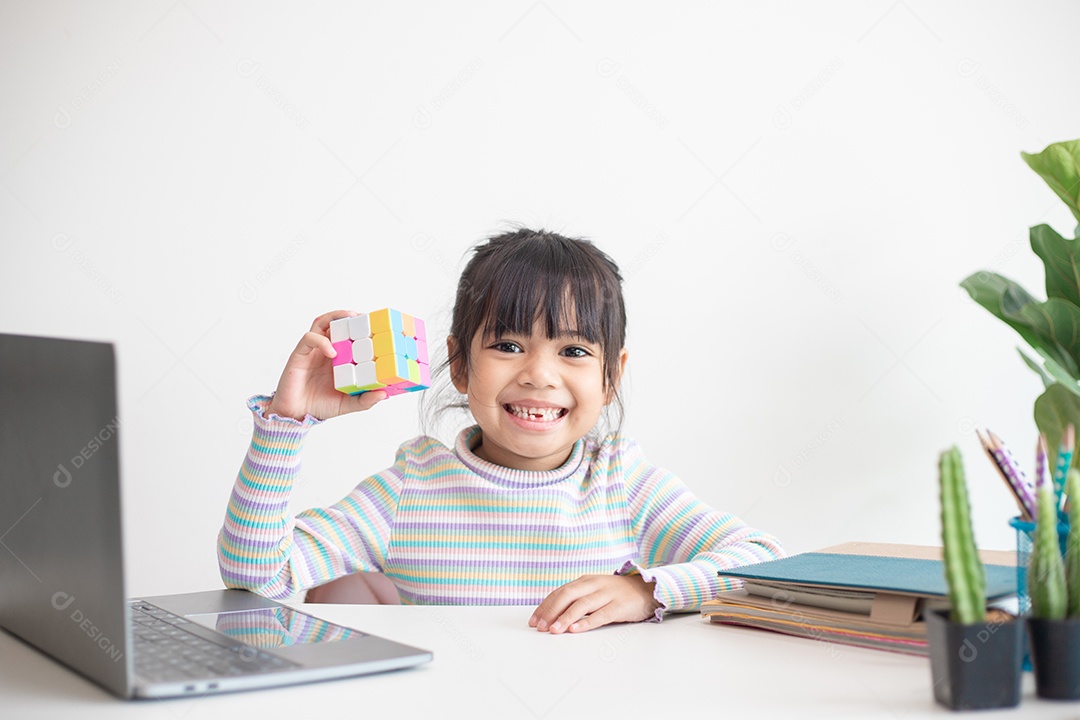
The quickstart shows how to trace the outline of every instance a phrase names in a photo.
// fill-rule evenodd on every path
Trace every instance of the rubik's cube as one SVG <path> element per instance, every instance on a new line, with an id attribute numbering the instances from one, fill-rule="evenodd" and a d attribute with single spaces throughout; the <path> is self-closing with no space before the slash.
<path id="1" fill-rule="evenodd" d="M 390 396 L 429 388 L 431 384 L 425 324 L 421 319 L 393 309 L 386 308 L 370 313 L 330 321 L 330 339 L 338 354 L 333 360 L 334 387 L 338 390 L 351 396 L 382 388 Z"/>

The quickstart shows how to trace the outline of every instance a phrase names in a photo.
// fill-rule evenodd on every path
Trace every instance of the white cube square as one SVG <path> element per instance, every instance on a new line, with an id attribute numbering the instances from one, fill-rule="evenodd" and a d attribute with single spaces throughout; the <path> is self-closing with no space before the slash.
<path id="1" fill-rule="evenodd" d="M 356 386 L 361 387 L 373 384 L 378 383 L 376 372 L 376 367 L 374 362 L 365 362 L 349 367 L 354 367 L 354 378 Z"/>
<path id="2" fill-rule="evenodd" d="M 371 337 L 370 321 L 367 314 L 361 314 L 348 319 L 349 327 L 349 337 L 354 340 Z"/>
<path id="3" fill-rule="evenodd" d="M 373 342 L 371 338 L 362 338 L 353 341 L 352 346 L 352 354 L 353 362 L 357 364 L 374 361 L 374 353 Z"/>
<path id="4" fill-rule="evenodd" d="M 350 387 L 355 385 L 354 365 L 345 363 L 333 367 L 334 384 L 337 389 Z"/>
<path id="5" fill-rule="evenodd" d="M 349 318 L 341 318 L 336 320 L 332 320 L 329 327 L 330 331 L 330 339 L 332 343 L 335 343 L 351 339 L 349 336 Z"/>

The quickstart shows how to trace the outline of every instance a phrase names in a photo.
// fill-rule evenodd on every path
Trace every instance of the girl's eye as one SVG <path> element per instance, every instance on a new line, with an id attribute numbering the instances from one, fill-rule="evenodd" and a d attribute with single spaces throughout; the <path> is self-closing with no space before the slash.
<path id="1" fill-rule="evenodd" d="M 584 348 L 576 346 L 572 346 L 564 349 L 563 352 L 566 356 L 575 358 L 588 357 L 590 353 Z"/>
<path id="2" fill-rule="evenodd" d="M 491 345 L 492 348 L 501 352 L 512 353 L 517 353 L 522 351 L 519 345 L 510 341 L 501 341 Z"/>

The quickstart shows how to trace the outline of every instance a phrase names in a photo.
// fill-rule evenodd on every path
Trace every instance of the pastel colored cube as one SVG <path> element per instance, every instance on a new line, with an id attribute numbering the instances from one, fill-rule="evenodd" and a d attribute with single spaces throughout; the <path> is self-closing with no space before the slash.
<path id="1" fill-rule="evenodd" d="M 351 355 L 353 363 L 358 364 L 368 362 L 374 362 L 376 356 L 372 339 L 367 337 L 362 338 L 351 341 Z"/>
<path id="2" fill-rule="evenodd" d="M 338 390 L 351 396 L 382 388 L 390 396 L 431 388 L 431 383 L 425 323 L 420 319 L 392 308 L 385 308 L 371 313 L 335 320 L 330 323 L 331 341 L 338 353 L 333 362 L 334 386 Z"/>
<path id="3" fill-rule="evenodd" d="M 371 334 L 382 332 L 387 332 L 392 329 L 391 322 L 391 309 L 382 309 L 369 314 L 370 327 L 369 329 Z"/>
<path id="4" fill-rule="evenodd" d="M 350 363 L 353 356 L 352 348 L 353 342 L 349 340 L 344 340 L 332 343 L 337 354 L 333 359 L 333 366 Z"/>
<path id="5" fill-rule="evenodd" d="M 347 394 L 359 394 L 360 390 L 355 383 L 355 379 L 354 370 L 356 366 L 350 363 L 333 366 L 333 373 L 335 388 Z"/>
<path id="6" fill-rule="evenodd" d="M 374 334 L 371 338 L 376 358 L 388 355 L 399 354 L 404 355 L 404 337 L 400 335 L 395 335 L 391 330 Z"/>
<path id="7" fill-rule="evenodd" d="M 353 340 L 360 338 L 366 338 L 370 337 L 371 333 L 370 321 L 368 315 L 362 314 L 349 318 L 348 327 L 350 336 Z"/>
<path id="8" fill-rule="evenodd" d="M 407 359 L 399 355 L 385 355 L 376 359 L 375 363 L 378 377 L 386 382 L 387 385 L 398 385 L 408 381 L 409 375 L 407 363 Z"/>
<path id="9" fill-rule="evenodd" d="M 430 387 L 431 383 L 429 366 L 425 363 L 415 362 L 417 363 L 410 363 L 410 379 L 414 385 L 406 389 L 410 392 L 417 391 Z M 415 365 L 415 380 L 413 375 Z"/>
<path id="10" fill-rule="evenodd" d="M 331 321 L 329 328 L 330 330 L 330 342 L 335 344 L 350 339 L 349 320 L 347 317 Z"/>
<path id="11" fill-rule="evenodd" d="M 357 364 L 354 371 L 355 381 L 355 386 L 364 391 L 385 388 L 385 384 L 379 381 L 375 362 L 370 361 Z"/>

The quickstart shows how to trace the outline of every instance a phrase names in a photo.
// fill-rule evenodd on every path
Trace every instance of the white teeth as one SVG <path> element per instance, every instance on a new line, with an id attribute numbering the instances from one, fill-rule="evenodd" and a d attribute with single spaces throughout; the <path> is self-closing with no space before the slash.
<path id="1" fill-rule="evenodd" d="M 562 415 L 563 411 L 561 408 L 538 408 L 507 405 L 508 410 L 516 416 L 527 420 L 547 422 L 557 419 Z"/>

